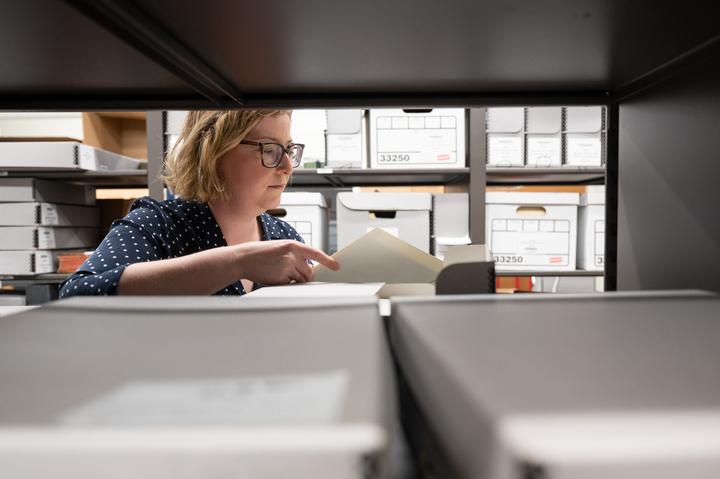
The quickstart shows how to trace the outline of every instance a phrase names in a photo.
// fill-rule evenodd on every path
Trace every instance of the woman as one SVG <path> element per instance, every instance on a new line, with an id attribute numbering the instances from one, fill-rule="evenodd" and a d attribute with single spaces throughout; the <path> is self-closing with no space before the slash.
<path id="1" fill-rule="evenodd" d="M 239 111 L 190 112 L 168 162 L 164 180 L 180 199 L 159 202 L 147 197 L 136 200 L 127 216 L 115 222 L 105 239 L 81 267 L 64 282 L 60 289 L 61 297 L 76 295 L 241 295 L 265 285 L 312 281 L 313 271 L 306 259 L 317 261 L 337 271 L 339 264 L 323 252 L 307 245 L 292 227 L 264 212 L 277 206 L 293 169 L 300 164 L 303 145 L 292 143 L 290 132 L 290 112 L 279 110 L 243 110 Z"/>

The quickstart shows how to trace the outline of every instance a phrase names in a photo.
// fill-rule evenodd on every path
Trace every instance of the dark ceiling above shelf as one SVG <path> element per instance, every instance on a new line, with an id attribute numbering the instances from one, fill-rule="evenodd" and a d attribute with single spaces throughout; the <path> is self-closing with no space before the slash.
<path id="1" fill-rule="evenodd" d="M 0 25 L 0 109 L 108 110 L 165 109 L 278 106 L 283 107 L 473 106 L 525 103 L 529 105 L 606 103 L 656 82 L 692 63 L 720 53 L 720 5 L 714 0 L 673 1 L 575 0 L 540 2 L 535 0 L 439 2 L 428 0 L 374 0 L 339 2 L 330 0 L 242 2 L 222 0 L 199 2 L 101 0 L 5 0 Z"/>

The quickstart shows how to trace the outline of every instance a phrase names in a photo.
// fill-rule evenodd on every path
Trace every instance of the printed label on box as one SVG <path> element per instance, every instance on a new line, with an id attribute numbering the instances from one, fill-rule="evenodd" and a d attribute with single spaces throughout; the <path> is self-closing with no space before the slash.
<path id="1" fill-rule="evenodd" d="M 56 247 L 55 244 L 56 244 L 55 240 L 54 231 L 52 228 L 48 228 L 38 227 L 38 247 L 45 249 L 52 249 Z"/>
<path id="2" fill-rule="evenodd" d="M 521 137 L 511 137 L 505 136 L 503 137 L 488 137 L 488 164 L 499 166 L 523 166 L 523 142 Z"/>
<path id="3" fill-rule="evenodd" d="M 600 138 L 594 138 L 582 137 L 580 138 L 568 136 L 566 139 L 567 143 L 567 148 L 566 163 L 569 165 L 592 166 L 602 166 L 602 150 Z"/>
<path id="4" fill-rule="evenodd" d="M 54 272 L 52 261 L 52 255 L 48 252 L 35 252 L 35 261 L 36 273 L 49 273 Z"/>
<path id="5" fill-rule="evenodd" d="M 97 168 L 94 151 L 93 147 L 86 145 L 79 145 L 79 164 L 80 168 L 88 170 L 96 170 Z"/>
<path id="6" fill-rule="evenodd" d="M 44 204 L 42 211 L 42 224 L 49 225 L 58 225 L 59 221 L 56 206 L 51 204 Z"/>
<path id="7" fill-rule="evenodd" d="M 344 162 L 351 163 L 361 160 L 362 142 L 362 135 L 327 135 L 327 162 L 340 163 Z"/>
<path id="8" fill-rule="evenodd" d="M 560 138 L 554 137 L 529 137 L 527 139 L 527 164 L 534 166 L 561 166 L 561 143 Z"/>

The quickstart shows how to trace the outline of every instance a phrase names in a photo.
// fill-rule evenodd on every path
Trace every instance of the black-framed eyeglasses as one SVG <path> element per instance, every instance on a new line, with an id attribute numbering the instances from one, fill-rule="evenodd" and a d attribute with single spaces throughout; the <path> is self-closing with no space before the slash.
<path id="1" fill-rule="evenodd" d="M 294 143 L 285 148 L 281 144 L 269 142 L 256 142 L 243 140 L 239 143 L 244 144 L 258 146 L 261 153 L 261 159 L 262 165 L 268 168 L 276 168 L 281 162 L 284 154 L 287 153 L 291 161 L 293 168 L 297 168 L 301 162 L 303 150 L 306 145 Z"/>

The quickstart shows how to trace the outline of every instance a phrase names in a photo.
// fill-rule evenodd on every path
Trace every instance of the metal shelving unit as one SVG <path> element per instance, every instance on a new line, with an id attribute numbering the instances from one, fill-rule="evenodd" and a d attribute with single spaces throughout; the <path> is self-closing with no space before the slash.
<path id="1" fill-rule="evenodd" d="M 486 171 L 487 183 L 489 185 L 527 184 L 538 185 L 550 185 L 565 184 L 586 185 L 603 184 L 605 180 L 605 168 L 568 167 L 552 168 L 532 168 L 528 167 L 504 168 L 488 167 Z"/>
<path id="2" fill-rule="evenodd" d="M 101 187 L 147 187 L 148 183 L 148 169 L 128 170 L 98 171 L 76 170 L 26 170 L 14 169 L 8 170 L 0 171 L 0 176 L 7 177 L 31 177 L 43 179 L 63 181 L 77 184 Z"/>
<path id="3" fill-rule="evenodd" d="M 470 175 L 470 168 L 460 168 L 456 169 L 356 169 L 352 170 L 332 169 L 299 169 L 294 171 L 291 182 L 293 186 L 324 186 L 341 187 L 364 186 L 409 185 L 443 185 L 467 183 Z"/>
<path id="4" fill-rule="evenodd" d="M 497 277 L 600 277 L 604 276 L 604 271 L 587 271 L 583 270 L 567 271 L 498 271 L 496 268 L 495 275 Z"/>

